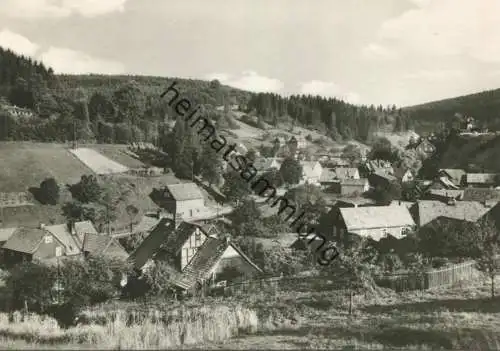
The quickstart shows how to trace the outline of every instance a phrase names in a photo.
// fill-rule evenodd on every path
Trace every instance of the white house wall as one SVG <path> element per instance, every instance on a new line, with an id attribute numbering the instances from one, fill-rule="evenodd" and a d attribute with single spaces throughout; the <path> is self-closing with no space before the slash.
<path id="1" fill-rule="evenodd" d="M 405 231 L 412 228 L 409 226 L 405 226 L 403 227 L 379 228 L 369 229 L 347 230 L 351 233 L 356 234 L 363 237 L 372 237 L 374 241 L 378 241 L 382 238 L 386 237 L 388 233 L 398 239 L 402 238 Z"/>
<path id="2" fill-rule="evenodd" d="M 203 211 L 204 205 L 204 199 L 192 199 L 194 200 L 190 200 L 178 201 L 176 203 L 176 215 L 182 217 L 180 218 L 185 218 L 196 217 L 197 215 Z"/>
<path id="3" fill-rule="evenodd" d="M 181 271 L 189 263 L 192 258 L 196 253 L 200 246 L 202 246 L 207 239 L 204 233 L 198 228 L 197 228 L 185 242 L 182 246 L 181 251 Z M 200 235 L 198 242 L 196 239 L 196 234 Z"/>

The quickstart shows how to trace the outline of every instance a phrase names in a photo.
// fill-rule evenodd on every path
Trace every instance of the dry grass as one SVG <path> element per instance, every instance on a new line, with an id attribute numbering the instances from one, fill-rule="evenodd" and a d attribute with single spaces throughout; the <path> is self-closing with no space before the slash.
<path id="1" fill-rule="evenodd" d="M 116 144 L 87 144 L 80 146 L 90 148 L 97 151 L 101 154 L 110 159 L 132 169 L 144 167 L 144 163 L 137 159 L 129 155 L 125 152 L 128 148 L 128 145 Z"/>
<path id="2" fill-rule="evenodd" d="M 177 308 L 164 313 L 157 310 L 151 310 L 146 313 L 126 313 L 119 311 L 102 313 L 98 311 L 92 311 L 85 314 L 88 323 L 67 329 L 61 329 L 54 319 L 31 314 L 24 316 L 18 313 L 10 320 L 6 314 L 0 314 L 0 336 L 5 339 L 4 346 L 18 347 L 19 342 L 25 342 L 31 346 L 57 345 L 61 347 L 80 345 L 109 349 L 161 349 L 204 342 L 220 342 L 243 333 L 255 332 L 259 326 L 256 312 L 240 306 L 231 308 L 224 306 L 212 306 L 195 309 Z"/>
<path id="3" fill-rule="evenodd" d="M 35 316 L 29 317 L 27 321 L 7 321 L 5 316 L 0 316 L 0 335 L 2 344 L 18 348 L 42 348 L 48 345 L 67 349 L 78 345 L 82 347 L 151 349 L 183 346 L 201 349 L 327 349 L 380 350 L 388 349 L 411 350 L 457 349 L 474 351 L 500 349 L 500 299 L 490 300 L 488 282 L 476 281 L 466 286 L 422 292 L 396 293 L 390 290 L 378 288 L 367 292 L 365 296 L 356 296 L 354 300 L 355 313 L 349 317 L 347 310 L 348 297 L 331 290 L 313 292 L 301 291 L 290 291 L 273 294 L 266 293 L 230 298 L 213 298 L 175 303 L 160 301 L 145 304 L 116 302 L 97 307 L 84 313 L 85 324 L 62 331 L 52 320 Z"/>

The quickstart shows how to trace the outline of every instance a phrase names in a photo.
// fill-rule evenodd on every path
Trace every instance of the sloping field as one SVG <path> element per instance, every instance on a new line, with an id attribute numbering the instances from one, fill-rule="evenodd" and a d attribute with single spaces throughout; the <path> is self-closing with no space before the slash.
<path id="1" fill-rule="evenodd" d="M 418 137 L 418 134 L 412 131 L 408 131 L 406 132 L 397 133 L 383 132 L 376 132 L 375 135 L 379 137 L 382 137 L 388 139 L 391 143 L 392 145 L 402 147 L 406 147 L 409 143 L 411 137 Z"/>
<path id="2" fill-rule="evenodd" d="M 54 177 L 59 182 L 64 184 L 77 182 L 83 174 L 91 174 L 92 170 L 87 167 L 70 153 L 62 144 L 10 142 L 0 143 L 0 192 L 21 192 L 26 191 L 31 187 L 38 187 L 43 180 L 50 177 Z"/>
<path id="3" fill-rule="evenodd" d="M 91 145 L 82 145 L 83 147 L 92 149 L 97 151 L 104 156 L 120 164 L 129 168 L 140 168 L 145 166 L 143 162 L 127 154 L 127 145 L 99 144 L 95 144 Z"/>
<path id="4" fill-rule="evenodd" d="M 107 174 L 122 173 L 127 172 L 129 168 L 104 156 L 97 151 L 89 148 L 78 148 L 74 150 L 69 151 L 78 158 L 82 162 L 96 173 L 100 175 Z"/>

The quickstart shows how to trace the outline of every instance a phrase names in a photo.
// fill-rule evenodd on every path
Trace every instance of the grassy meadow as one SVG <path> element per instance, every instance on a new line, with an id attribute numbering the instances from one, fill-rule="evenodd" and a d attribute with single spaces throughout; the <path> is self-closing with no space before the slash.
<path id="1" fill-rule="evenodd" d="M 18 313 L 13 316 L 0 314 L 0 348 L 25 349 L 56 348 L 60 349 L 89 348 L 114 349 L 157 349 L 175 347 L 210 349 L 316 349 L 376 350 L 393 349 L 410 350 L 461 349 L 474 351 L 500 349 L 500 299 L 490 300 L 489 295 L 489 285 L 481 280 L 470 285 L 432 291 L 397 294 L 392 291 L 378 288 L 354 299 L 355 310 L 353 316 L 347 313 L 347 297 L 333 291 L 260 293 L 253 296 L 226 298 L 211 298 L 186 302 L 161 302 L 144 304 L 119 302 L 110 303 L 82 312 L 78 326 L 62 330 L 52 318 L 30 315 L 23 317 Z"/>

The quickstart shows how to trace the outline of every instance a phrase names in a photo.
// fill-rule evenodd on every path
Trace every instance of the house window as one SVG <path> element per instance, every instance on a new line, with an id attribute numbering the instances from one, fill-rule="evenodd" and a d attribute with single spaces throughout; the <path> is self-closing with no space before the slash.
<path id="1" fill-rule="evenodd" d="M 62 256 L 62 247 L 58 246 L 57 246 L 55 250 L 55 254 L 58 258 L 58 256 Z"/>
<path id="2" fill-rule="evenodd" d="M 44 237 L 44 242 L 47 244 L 49 244 L 53 242 L 53 240 L 52 236 L 48 235 Z"/>

